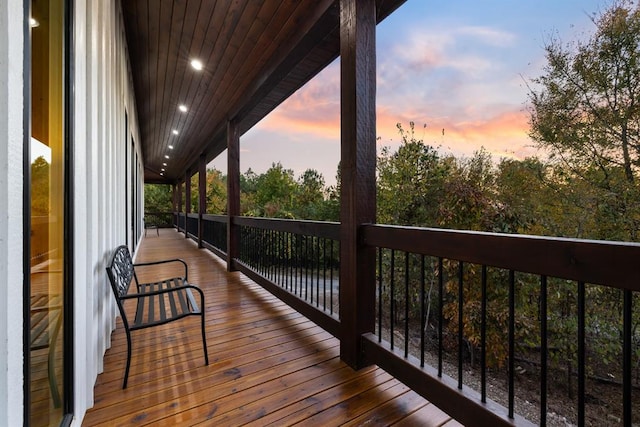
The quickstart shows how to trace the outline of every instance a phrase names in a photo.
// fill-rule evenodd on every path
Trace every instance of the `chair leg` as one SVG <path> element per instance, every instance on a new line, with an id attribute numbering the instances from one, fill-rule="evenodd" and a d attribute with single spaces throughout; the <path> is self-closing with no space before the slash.
<path id="1" fill-rule="evenodd" d="M 123 383 L 123 389 L 126 389 L 128 380 L 128 376 L 130 367 L 131 353 L 131 340 L 130 333 L 127 329 L 126 333 L 127 337 L 127 359 L 124 378 Z"/>
<path id="2" fill-rule="evenodd" d="M 204 307 L 202 307 L 201 314 L 201 328 L 202 332 L 203 346 L 205 361 L 205 365 L 208 365 L 209 363 L 208 357 L 208 353 L 206 341 L 205 326 Z"/>

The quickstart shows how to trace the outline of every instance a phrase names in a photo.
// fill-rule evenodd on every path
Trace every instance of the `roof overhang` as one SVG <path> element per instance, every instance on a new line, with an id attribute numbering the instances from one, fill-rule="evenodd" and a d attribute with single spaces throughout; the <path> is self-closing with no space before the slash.
<path id="1" fill-rule="evenodd" d="M 173 183 L 184 179 L 186 171 L 195 172 L 202 157 L 208 162 L 226 149 L 226 129 L 229 119 L 236 122 L 242 135 L 339 56 L 339 0 L 302 0 L 298 1 L 210 0 L 123 0 L 124 21 L 132 71 L 145 172 L 144 177 L 146 183 Z M 377 0 L 378 23 L 406 0 Z M 198 71 L 190 67 L 190 61 L 196 58 L 204 63 L 204 70 Z M 179 104 L 187 107 L 187 113 L 179 111 Z"/>

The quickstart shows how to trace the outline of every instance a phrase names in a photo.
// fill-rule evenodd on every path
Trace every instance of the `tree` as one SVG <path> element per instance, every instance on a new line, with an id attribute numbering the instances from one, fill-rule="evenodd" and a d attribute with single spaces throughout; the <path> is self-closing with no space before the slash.
<path id="1" fill-rule="evenodd" d="M 146 212 L 172 212 L 173 208 L 172 201 L 172 191 L 170 185 L 158 184 L 144 184 L 144 204 Z"/>
<path id="2" fill-rule="evenodd" d="M 640 9 L 627 0 L 618 0 L 609 9 L 591 18 L 597 29 L 587 42 L 577 41 L 564 45 L 557 39 L 553 39 L 545 46 L 547 62 L 543 75 L 533 80 L 529 95 L 531 103 L 530 134 L 540 147 L 548 151 L 553 159 L 564 165 L 574 181 L 583 180 L 599 191 L 598 198 L 616 201 L 616 207 L 601 212 L 606 220 L 623 226 L 628 240 L 637 240 L 637 231 L 640 224 L 640 194 L 637 184 L 640 161 Z"/>
<path id="3" fill-rule="evenodd" d="M 444 196 L 444 189 L 446 178 L 449 174 L 451 165 L 447 159 L 442 159 L 435 149 L 416 137 L 414 123 L 410 121 L 409 130 L 405 130 L 400 123 L 396 124 L 402 140 L 397 152 L 391 152 L 390 147 L 384 147 L 378 159 L 377 170 L 378 175 L 377 188 L 378 222 L 386 224 L 421 226 L 438 226 L 438 213 L 440 202 Z"/>
<path id="4" fill-rule="evenodd" d="M 217 169 L 207 169 L 206 188 L 206 212 L 212 214 L 225 214 L 227 209 L 227 198 L 226 177 Z"/>
<path id="5" fill-rule="evenodd" d="M 258 210 L 258 216 L 285 218 L 293 218 L 292 210 L 293 200 L 297 185 L 292 170 L 283 168 L 282 164 L 279 162 L 273 164 L 266 172 L 258 177 L 256 188 L 256 207 Z"/>
<path id="6" fill-rule="evenodd" d="M 295 198 L 295 208 L 296 218 L 314 220 L 321 220 L 322 206 L 324 202 L 325 183 L 323 175 L 314 169 L 307 169 L 299 178 L 297 184 L 297 190 Z"/>
<path id="7" fill-rule="evenodd" d="M 31 165 L 31 178 L 32 182 L 31 189 L 31 207 L 32 215 L 36 216 L 43 215 L 49 215 L 50 206 L 49 205 L 49 181 L 50 165 L 43 156 L 40 156 L 35 159 Z"/>

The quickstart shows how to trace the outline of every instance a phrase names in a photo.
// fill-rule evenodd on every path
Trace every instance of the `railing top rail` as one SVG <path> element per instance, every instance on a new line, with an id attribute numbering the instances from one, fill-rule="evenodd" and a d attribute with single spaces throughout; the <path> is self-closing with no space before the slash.
<path id="1" fill-rule="evenodd" d="M 228 221 L 228 216 L 224 215 L 208 214 L 203 214 L 202 216 L 204 220 L 212 221 L 214 222 L 227 223 Z"/>
<path id="2" fill-rule="evenodd" d="M 242 217 L 233 217 L 232 222 L 237 225 L 246 226 L 264 229 L 308 235 L 336 240 L 340 239 L 340 224 L 333 222 L 314 221 L 302 220 L 275 219 L 271 218 Z"/>
<path id="3" fill-rule="evenodd" d="M 507 269 L 516 271 L 620 288 L 636 291 L 640 291 L 640 243 L 616 242 L 493 233 L 381 225 L 365 225 L 362 229 L 363 242 L 370 246 L 388 248 Z"/>

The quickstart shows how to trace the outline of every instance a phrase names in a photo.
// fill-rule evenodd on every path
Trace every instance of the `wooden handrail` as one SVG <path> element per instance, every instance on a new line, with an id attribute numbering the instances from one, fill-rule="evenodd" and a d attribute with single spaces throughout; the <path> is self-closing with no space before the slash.
<path id="1" fill-rule="evenodd" d="M 369 246 L 394 249 L 523 272 L 636 291 L 640 291 L 640 271 L 637 267 L 637 263 L 640 258 L 640 243 L 615 242 L 478 232 L 383 225 L 367 225 L 362 228 L 362 240 Z"/>

